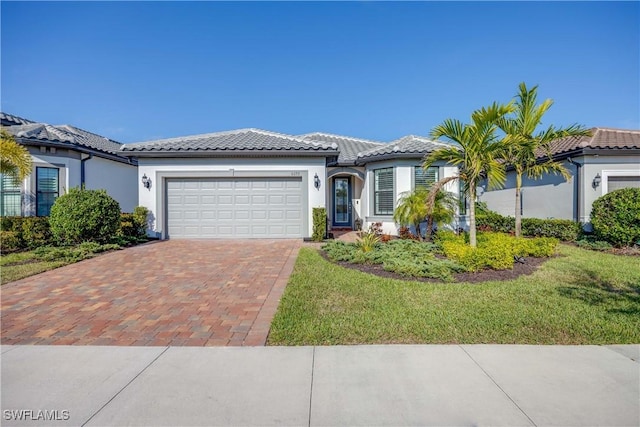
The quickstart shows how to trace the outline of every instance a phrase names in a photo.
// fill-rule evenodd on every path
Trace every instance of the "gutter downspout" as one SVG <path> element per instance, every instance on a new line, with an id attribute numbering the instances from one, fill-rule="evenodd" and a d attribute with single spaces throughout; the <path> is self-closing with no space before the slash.
<path id="1" fill-rule="evenodd" d="M 580 222 L 580 203 L 581 199 L 580 184 L 580 174 L 583 163 L 579 163 L 575 161 L 570 157 L 568 157 L 567 160 L 569 163 L 576 166 L 575 184 L 576 202 L 575 200 L 576 205 L 574 211 L 574 219 L 576 222 Z"/>
<path id="2" fill-rule="evenodd" d="M 85 187 L 85 175 L 86 177 L 85 170 L 85 162 L 93 158 L 93 154 L 88 154 L 88 157 L 84 158 L 81 159 L 81 188 L 84 189 Z"/>

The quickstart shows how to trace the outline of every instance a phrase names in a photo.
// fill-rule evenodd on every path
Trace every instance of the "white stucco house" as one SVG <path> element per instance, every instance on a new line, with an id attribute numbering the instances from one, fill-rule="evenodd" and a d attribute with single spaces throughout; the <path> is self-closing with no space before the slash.
<path id="1" fill-rule="evenodd" d="M 522 193 L 520 209 L 523 217 L 567 219 L 583 223 L 586 229 L 590 230 L 590 218 L 592 203 L 598 198 L 618 188 L 640 187 L 640 130 L 630 130 L 603 128 L 593 128 L 589 137 L 574 137 L 561 139 L 553 142 L 550 147 L 553 159 L 559 161 L 570 171 L 572 178 L 567 181 L 560 175 L 548 175 L 539 180 L 523 179 Z M 479 199 L 487 204 L 488 208 L 506 216 L 514 216 L 515 206 L 515 172 L 509 171 L 504 189 L 483 192 Z"/>
<path id="2" fill-rule="evenodd" d="M 120 151 L 122 144 L 104 137 L 69 125 L 53 126 L 48 124 L 35 122 L 5 113 L 0 113 L 2 129 L 13 135 L 16 141 L 27 148 L 33 160 L 33 171 L 20 185 L 16 185 L 9 177 L 1 176 L 0 216 L 48 216 L 52 205 L 57 197 L 67 192 L 69 188 L 84 186 L 88 189 L 105 189 L 120 205 L 122 211 L 131 212 L 138 202 L 137 173 L 137 161 L 122 155 Z"/>
<path id="3" fill-rule="evenodd" d="M 420 166 L 424 156 L 444 144 L 416 136 L 409 136 L 387 143 L 322 133 L 314 133 L 296 136 L 255 129 L 242 129 L 231 131 L 189 136 L 123 145 L 122 154 L 138 160 L 139 203 L 151 211 L 152 234 L 160 238 L 304 238 L 312 236 L 312 211 L 314 207 L 326 207 L 330 229 L 352 229 L 359 225 L 365 228 L 375 222 L 382 222 L 384 232 L 397 234 L 398 228 L 392 217 L 395 206 L 402 193 L 422 184 L 455 174 L 457 168 L 439 164 L 425 172 Z M 458 192 L 458 186 L 449 189 Z"/>

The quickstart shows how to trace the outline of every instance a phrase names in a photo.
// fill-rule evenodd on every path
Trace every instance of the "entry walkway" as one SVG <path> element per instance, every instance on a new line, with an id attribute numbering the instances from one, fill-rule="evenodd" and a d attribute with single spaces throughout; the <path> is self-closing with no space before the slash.
<path id="1" fill-rule="evenodd" d="M 493 425 L 498 426 L 640 426 L 640 346 L 407 345 L 383 346 L 287 347 L 185 347 L 27 346 L 2 346 L 2 425 L 173 426 L 245 425 L 382 426 L 416 425 L 427 426 Z M 38 417 L 56 417 L 58 421 L 32 420 Z"/>

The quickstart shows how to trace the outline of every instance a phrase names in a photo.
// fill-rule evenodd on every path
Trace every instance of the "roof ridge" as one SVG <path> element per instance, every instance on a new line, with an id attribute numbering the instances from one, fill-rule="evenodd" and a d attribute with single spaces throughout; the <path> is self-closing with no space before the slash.
<path id="1" fill-rule="evenodd" d="M 618 132 L 625 133 L 640 133 L 640 129 L 624 129 L 620 128 L 600 127 L 595 127 L 591 129 L 595 129 L 597 131 L 603 131 L 601 130 L 608 131 Z"/>
<path id="2" fill-rule="evenodd" d="M 362 142 L 380 145 L 386 144 L 386 142 L 379 141 L 362 138 L 354 137 L 350 136 L 331 133 L 325 132 L 321 132 L 317 131 L 300 135 L 298 136 L 304 137 L 308 136 L 317 135 L 332 137 L 336 137 L 340 138 L 349 139 Z"/>
<path id="3" fill-rule="evenodd" d="M 81 131 L 104 139 L 110 142 L 121 145 L 124 144 L 120 142 L 107 137 L 96 133 L 73 125 L 68 124 L 65 124 L 61 125 L 55 125 L 54 127 L 58 128 L 61 127 L 66 127 Z"/>

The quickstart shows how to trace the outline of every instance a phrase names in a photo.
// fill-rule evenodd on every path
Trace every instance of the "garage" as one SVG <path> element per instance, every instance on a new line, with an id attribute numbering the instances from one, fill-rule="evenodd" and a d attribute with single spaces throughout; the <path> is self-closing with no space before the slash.
<path id="1" fill-rule="evenodd" d="M 221 178 L 171 178 L 166 180 L 167 220 L 167 233 L 169 238 L 303 238 L 303 192 L 302 179 L 298 177 L 277 177 Z"/>

